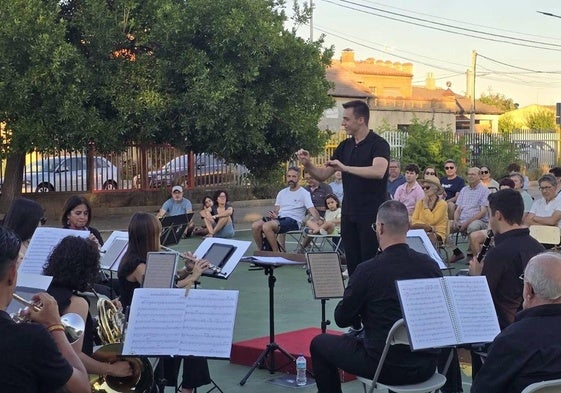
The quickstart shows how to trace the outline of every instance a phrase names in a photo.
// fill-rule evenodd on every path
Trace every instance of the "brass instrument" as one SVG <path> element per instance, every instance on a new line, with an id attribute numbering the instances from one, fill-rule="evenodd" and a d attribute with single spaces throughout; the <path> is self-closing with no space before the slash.
<path id="1" fill-rule="evenodd" d="M 178 271 L 176 278 L 179 280 L 183 279 L 192 273 L 196 260 L 195 258 L 191 258 L 177 251 L 165 246 L 161 245 L 160 248 L 166 251 L 175 253 L 184 261 L 185 267 L 183 270 Z M 225 275 L 222 272 L 222 268 L 218 266 L 209 263 L 209 268 L 202 272 L 212 275 Z"/>
<path id="2" fill-rule="evenodd" d="M 122 356 L 122 343 L 124 330 L 125 320 L 124 316 L 108 298 L 99 298 L 97 303 L 98 315 L 98 324 L 97 331 L 104 345 L 97 349 L 91 357 L 99 361 L 112 363 L 118 361 L 128 361 L 133 369 L 133 375 L 126 377 L 118 377 L 107 375 L 90 375 L 90 384 L 93 392 L 106 393 L 150 393 L 153 385 L 154 379 L 152 366 L 148 358 L 142 357 L 134 357 Z"/>
<path id="3" fill-rule="evenodd" d="M 61 323 L 64 328 L 65 334 L 70 344 L 72 344 L 77 341 L 83 336 L 85 328 L 85 322 L 79 314 L 73 313 L 69 313 L 61 316 Z M 38 305 L 33 303 L 14 293 L 11 297 L 15 300 L 29 308 L 33 308 L 34 311 L 40 311 L 41 307 Z M 31 321 L 27 315 L 21 310 L 12 316 L 13 320 L 18 323 L 30 322 Z"/>

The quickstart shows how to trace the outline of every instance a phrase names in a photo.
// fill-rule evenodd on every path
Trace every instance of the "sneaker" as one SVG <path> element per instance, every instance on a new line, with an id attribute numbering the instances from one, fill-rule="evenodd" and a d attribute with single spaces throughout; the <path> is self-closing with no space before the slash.
<path id="1" fill-rule="evenodd" d="M 321 227 L 319 233 L 322 235 L 326 235 L 328 234 L 326 230 L 322 228 Z"/>
<path id="2" fill-rule="evenodd" d="M 448 263 L 454 263 L 461 260 L 465 258 L 465 256 L 463 252 L 459 253 L 461 254 L 455 254 L 450 257 L 448 261 Z"/>
<path id="3" fill-rule="evenodd" d="M 310 228 L 306 227 L 305 229 L 304 227 L 304 233 L 307 234 L 313 234 L 313 230 Z"/>

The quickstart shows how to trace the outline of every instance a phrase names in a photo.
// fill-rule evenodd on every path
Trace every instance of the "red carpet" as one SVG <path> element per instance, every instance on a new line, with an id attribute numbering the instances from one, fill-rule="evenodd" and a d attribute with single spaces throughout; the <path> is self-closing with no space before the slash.
<path id="1" fill-rule="evenodd" d="M 311 357 L 309 351 L 309 346 L 312 339 L 322 332 L 320 328 L 311 327 L 305 329 L 297 330 L 275 335 L 275 342 L 292 355 L 296 357 L 301 353 L 306 357 L 308 370 L 312 370 Z M 252 366 L 269 342 L 269 336 L 237 342 L 233 344 L 231 353 L 230 362 L 236 364 Z M 277 349 L 274 353 L 275 368 L 283 372 L 295 374 L 295 363 L 289 363 L 289 359 Z M 355 376 L 344 372 L 340 370 L 341 376 L 341 381 L 346 382 L 355 379 Z M 334 334 L 343 334 L 339 331 L 327 330 L 327 333 Z"/>

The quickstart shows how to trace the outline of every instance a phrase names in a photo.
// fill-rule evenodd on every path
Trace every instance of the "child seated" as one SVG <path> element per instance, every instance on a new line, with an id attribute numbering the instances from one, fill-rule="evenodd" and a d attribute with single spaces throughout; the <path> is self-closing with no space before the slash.
<path id="1" fill-rule="evenodd" d="M 318 234 L 327 235 L 334 234 L 338 235 L 340 232 L 341 212 L 339 199 L 333 194 L 328 194 L 325 199 L 326 212 L 323 221 L 318 221 L 313 218 L 307 219 L 305 232 L 311 234 Z"/>

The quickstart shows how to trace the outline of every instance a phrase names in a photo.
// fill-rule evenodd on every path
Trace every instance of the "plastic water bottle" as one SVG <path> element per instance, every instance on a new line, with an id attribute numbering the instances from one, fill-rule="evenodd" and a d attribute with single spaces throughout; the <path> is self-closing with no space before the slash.
<path id="1" fill-rule="evenodd" d="M 306 370 L 306 359 L 301 353 L 296 360 L 296 382 L 297 386 L 302 386 L 306 385 L 307 381 Z"/>

